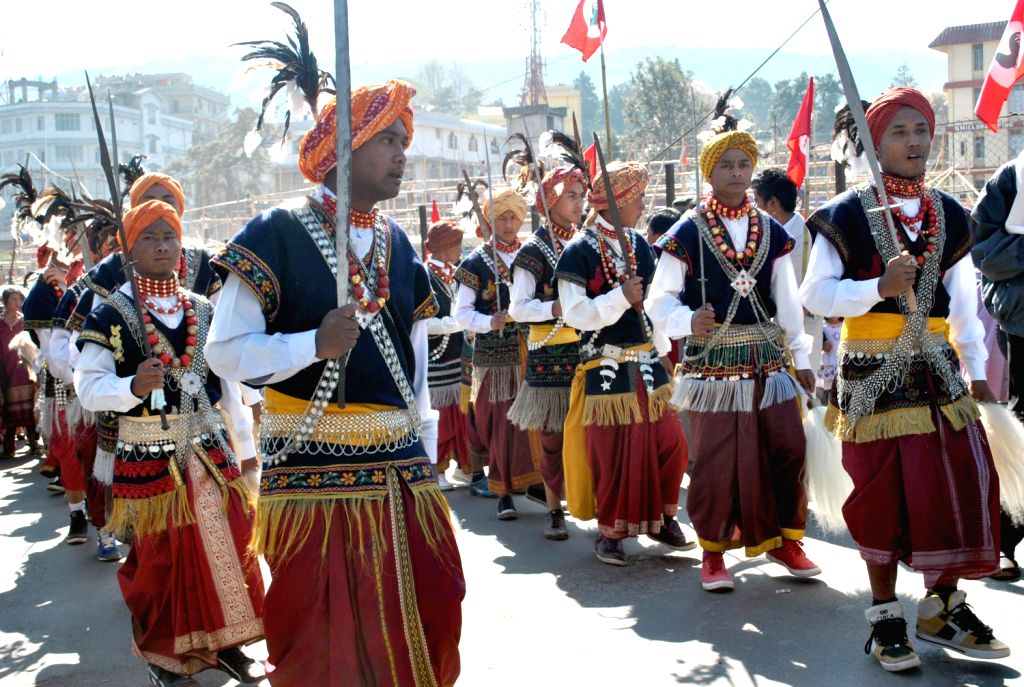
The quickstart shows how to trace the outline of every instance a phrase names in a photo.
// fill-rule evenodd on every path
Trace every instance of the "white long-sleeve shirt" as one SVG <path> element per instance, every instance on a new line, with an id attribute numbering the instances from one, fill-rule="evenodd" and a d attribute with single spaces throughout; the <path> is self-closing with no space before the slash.
<path id="1" fill-rule="evenodd" d="M 221 293 L 208 338 L 205 354 L 211 369 L 223 378 L 246 383 L 265 385 L 285 380 L 321 360 L 316 355 L 316 329 L 295 333 L 266 333 L 266 322 L 260 303 L 252 292 L 234 274 L 229 274 Z M 412 387 L 421 421 L 421 439 L 432 464 L 437 461 L 437 411 L 431 407 L 427 381 L 428 359 L 428 328 L 426 320 L 414 322 L 410 335 L 416 363 Z M 350 227 L 350 248 L 361 260 L 372 247 L 373 230 Z"/>
<path id="2" fill-rule="evenodd" d="M 135 375 L 121 377 L 117 374 L 115 360 L 111 351 L 93 342 L 86 342 L 76 362 L 73 375 L 76 390 L 84 408 L 91 411 L 108 411 L 122 413 L 130 411 L 144 401 L 132 392 L 131 385 Z M 222 396 L 218 404 L 227 414 L 239 440 L 239 445 L 234 448 L 240 460 L 257 456 L 253 432 L 253 413 L 242 401 L 239 385 L 232 381 L 221 379 Z M 169 328 L 179 327 L 184 315 L 183 309 L 169 315 L 151 310 L 149 315 L 158 319 Z M 151 297 L 152 301 L 163 309 L 168 309 L 176 303 L 176 296 L 165 298 Z M 126 284 L 120 287 L 121 291 L 130 297 L 132 292 L 130 285 Z"/>
<path id="3" fill-rule="evenodd" d="M 822 236 L 815 239 L 811 250 L 807 273 L 799 292 L 805 308 L 816 314 L 829 317 L 855 317 L 863 315 L 884 299 L 878 292 L 879 278 L 863 280 L 843 279 L 844 266 L 841 258 L 833 245 Z M 970 381 L 981 381 L 986 379 L 987 350 L 984 341 L 984 327 L 977 315 L 978 299 L 974 264 L 969 252 L 945 273 L 942 282 L 950 296 L 950 313 L 946 319 L 950 326 L 951 338 Z M 903 212 L 909 216 L 915 216 L 920 208 L 920 200 L 892 198 L 894 202 L 903 202 Z M 913 241 L 918 240 L 920 223 L 906 227 L 908 236 Z"/>
<path id="4" fill-rule="evenodd" d="M 658 263 L 645 306 L 654 323 L 655 331 L 668 338 L 677 339 L 691 335 L 694 310 L 682 303 L 680 297 L 683 292 L 687 270 L 685 262 L 668 253 L 664 253 Z M 813 340 L 804 332 L 804 319 L 797 288 L 793 265 L 788 255 L 774 262 L 770 288 L 771 297 L 776 307 L 775 321 L 783 330 L 796 370 L 810 369 L 810 353 Z M 734 246 L 746 246 L 749 218 L 744 217 L 737 220 L 722 218 Z"/>
<path id="5" fill-rule="evenodd" d="M 556 301 L 543 301 L 534 297 L 536 293 L 537 281 L 533 274 L 527 270 L 517 266 L 513 272 L 513 283 L 510 295 L 509 314 L 518 322 L 546 322 L 556 319 L 553 310 Z M 560 253 L 565 244 L 555 235 L 553 239 L 557 244 Z"/>
<path id="6" fill-rule="evenodd" d="M 585 287 L 564 279 L 557 279 L 558 295 L 562 310 L 564 323 L 580 331 L 596 331 L 615 324 L 622 316 L 632 306 L 625 296 L 621 286 L 593 298 L 588 297 Z M 620 274 L 627 268 L 617 241 L 606 241 L 605 245 L 616 267 Z M 653 336 L 653 344 L 660 357 L 666 355 L 671 349 L 671 343 L 655 325 Z M 610 230 L 613 226 L 598 215 L 595 221 Z M 647 310 L 648 316 L 653 319 L 653 315 Z"/>
<path id="7" fill-rule="evenodd" d="M 459 284 L 455 308 L 455 319 L 463 330 L 479 333 L 486 333 L 492 331 L 491 324 L 492 316 L 477 312 L 474 308 L 476 301 L 476 292 L 471 288 L 463 284 Z M 497 249 L 495 253 L 505 266 L 511 269 L 516 253 L 506 253 Z M 502 304 L 507 308 L 508 304 Z"/>

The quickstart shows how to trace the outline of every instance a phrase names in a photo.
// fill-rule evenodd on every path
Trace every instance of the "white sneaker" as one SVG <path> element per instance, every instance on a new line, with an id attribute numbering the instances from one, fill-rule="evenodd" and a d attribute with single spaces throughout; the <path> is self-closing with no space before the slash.
<path id="1" fill-rule="evenodd" d="M 438 473 L 437 480 L 438 486 L 441 491 L 452 491 L 454 487 L 446 478 L 445 473 Z"/>

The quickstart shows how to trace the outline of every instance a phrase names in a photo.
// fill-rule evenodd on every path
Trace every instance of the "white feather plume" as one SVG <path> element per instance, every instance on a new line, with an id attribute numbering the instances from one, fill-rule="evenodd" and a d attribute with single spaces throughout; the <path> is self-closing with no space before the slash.
<path id="1" fill-rule="evenodd" d="M 985 429 L 999 481 L 1000 502 L 1004 512 L 1017 524 L 1024 524 L 1024 454 L 1020 451 L 1024 443 L 1024 426 L 1005 406 L 995 403 L 979 403 L 982 423 Z"/>
<path id="2" fill-rule="evenodd" d="M 473 206 L 472 201 L 466 196 L 464 196 L 453 205 L 452 212 L 457 215 L 462 216 L 470 215 L 473 210 Z"/>
<path id="3" fill-rule="evenodd" d="M 549 131 L 544 131 L 539 138 L 538 146 L 540 156 L 548 158 L 557 158 L 561 153 L 561 148 L 554 144 L 552 136 Z"/>
<path id="4" fill-rule="evenodd" d="M 827 532 L 836 533 L 845 531 L 846 525 L 842 513 L 842 505 L 853 489 L 852 481 L 842 466 L 841 442 L 825 427 L 825 408 L 815 401 L 814 406 L 806 411 L 803 421 L 806 445 L 804 478 L 809 500 L 814 503 L 813 513 L 820 526 Z"/>
<path id="5" fill-rule="evenodd" d="M 279 163 L 283 162 L 288 152 L 288 142 L 286 138 L 281 138 L 270 147 L 269 154 L 270 160 L 275 163 Z"/>
<path id="6" fill-rule="evenodd" d="M 259 147 L 263 140 L 261 134 L 255 130 L 250 130 L 246 135 L 243 142 L 243 149 L 245 156 L 251 158 L 256 149 Z"/>
<path id="7" fill-rule="evenodd" d="M 287 85 L 287 93 L 289 97 L 290 107 L 292 118 L 299 120 L 303 119 L 309 108 L 303 92 L 298 86 L 296 80 L 292 78 Z"/>
<path id="8" fill-rule="evenodd" d="M 728 104 L 730 108 L 736 110 L 741 110 L 744 106 L 744 102 L 738 95 L 734 95 L 729 99 Z"/>
<path id="9" fill-rule="evenodd" d="M 469 236 L 474 236 L 477 229 L 477 221 L 470 215 L 462 215 L 458 223 L 464 235 Z"/>
<path id="10" fill-rule="evenodd" d="M 754 125 L 752 121 L 744 118 L 739 120 L 737 124 L 737 130 L 741 132 L 745 132 L 753 128 Z"/>
<path id="11" fill-rule="evenodd" d="M 702 144 L 706 144 L 709 140 L 715 136 L 714 132 L 710 130 L 706 130 L 701 132 L 697 134 L 698 141 Z"/>

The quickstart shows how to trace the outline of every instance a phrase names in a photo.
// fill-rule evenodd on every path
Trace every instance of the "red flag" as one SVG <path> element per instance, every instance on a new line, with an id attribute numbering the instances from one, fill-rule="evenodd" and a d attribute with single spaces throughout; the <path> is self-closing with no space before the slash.
<path id="1" fill-rule="evenodd" d="M 807 169 L 809 151 L 811 127 L 811 121 L 814 99 L 814 86 L 813 77 L 811 77 L 799 110 L 794 120 L 787 142 L 787 146 L 791 152 L 787 167 L 787 175 L 798 188 L 803 184 Z"/>
<path id="2" fill-rule="evenodd" d="M 1024 32 L 1024 0 L 1018 0 L 1004 31 L 983 85 L 974 111 L 977 117 L 989 126 L 992 131 L 998 131 L 998 118 L 1013 86 L 1024 74 L 1024 62 L 1021 47 L 1021 39 Z"/>
<path id="3" fill-rule="evenodd" d="M 583 151 L 583 157 L 589 171 L 590 180 L 593 181 L 596 176 L 597 166 L 597 156 L 595 144 L 592 144 Z"/>
<path id="4" fill-rule="evenodd" d="M 438 208 L 437 201 L 433 199 L 432 204 L 431 223 L 435 223 L 440 221 L 440 214 Z"/>
<path id="5" fill-rule="evenodd" d="M 582 52 L 582 61 L 586 62 L 602 44 L 607 32 L 604 9 L 602 0 L 580 0 L 570 24 L 560 42 Z"/>

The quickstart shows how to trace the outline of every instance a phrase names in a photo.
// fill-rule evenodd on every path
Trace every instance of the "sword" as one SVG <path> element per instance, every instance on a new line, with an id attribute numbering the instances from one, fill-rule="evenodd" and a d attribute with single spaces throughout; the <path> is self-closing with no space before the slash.
<path id="1" fill-rule="evenodd" d="M 349 303 L 348 280 L 348 254 L 349 222 L 351 202 L 351 84 L 347 0 L 334 0 L 334 17 L 336 58 L 335 75 L 337 130 L 336 145 L 336 176 L 337 180 L 336 197 L 336 217 L 335 246 L 338 263 L 338 271 L 336 283 L 338 308 L 343 307 Z M 345 366 L 342 364 L 337 390 L 337 403 L 340 408 L 345 408 Z"/>
<path id="2" fill-rule="evenodd" d="M 86 71 L 86 79 L 92 107 L 98 139 L 101 165 L 107 180 L 114 212 L 114 219 L 121 244 L 124 250 L 123 261 L 123 269 L 127 282 L 132 285 L 132 299 L 140 331 L 145 332 L 144 310 L 135 278 L 134 264 L 128 252 L 128 245 L 122 219 L 122 205 L 116 177 L 114 173 L 91 83 Z M 151 409 L 158 410 L 162 429 L 167 432 L 169 426 L 164 408 L 163 388 L 151 391 Z M 154 357 L 148 336 L 142 336 L 143 353 L 147 359 Z"/>
<path id="3" fill-rule="evenodd" d="M 817 0 L 831 45 L 846 99 L 864 145 L 864 150 L 872 178 L 882 204 L 887 225 L 894 245 L 898 248 L 900 244 L 890 205 L 873 142 L 856 84 L 849 64 L 833 22 L 827 9 L 825 0 Z M 918 310 L 916 298 L 912 285 L 904 294 L 908 311 L 912 314 Z"/>
<path id="4" fill-rule="evenodd" d="M 697 136 L 697 113 L 694 89 L 691 84 L 690 90 L 691 94 L 691 104 L 694 120 L 694 124 L 692 128 L 692 136 L 695 159 L 695 210 L 699 217 L 703 211 L 702 205 L 701 190 L 702 181 L 699 160 L 699 140 Z M 702 309 L 707 303 L 706 292 L 706 283 L 705 260 L 704 256 L 705 248 L 703 241 L 699 241 L 699 257 L 700 275 L 699 280 L 701 288 L 701 305 Z"/>

